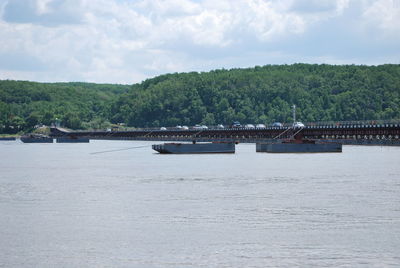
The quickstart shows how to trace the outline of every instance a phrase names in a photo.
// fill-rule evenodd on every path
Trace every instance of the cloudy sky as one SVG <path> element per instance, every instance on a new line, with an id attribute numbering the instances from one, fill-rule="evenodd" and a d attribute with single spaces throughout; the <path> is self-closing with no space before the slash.
<path id="1" fill-rule="evenodd" d="M 204 71 L 222 68 L 252 67 L 256 65 L 297 63 L 360 64 L 374 65 L 388 63 L 400 64 L 400 0 L 0 0 L 0 79 L 9 79 L 39 81 L 80 81 L 104 83 L 134 83 L 161 74 L 175 72 Z"/>

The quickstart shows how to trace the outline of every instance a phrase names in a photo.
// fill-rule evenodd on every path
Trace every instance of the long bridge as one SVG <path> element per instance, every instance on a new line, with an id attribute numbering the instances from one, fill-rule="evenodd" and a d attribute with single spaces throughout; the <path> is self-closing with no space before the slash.
<path id="1" fill-rule="evenodd" d="M 295 135 L 305 138 L 326 141 L 335 141 L 343 144 L 366 145 L 395 145 L 400 146 L 400 122 L 395 122 L 349 122 L 327 123 L 307 123 L 302 129 L 294 129 L 291 125 L 280 127 L 250 128 L 243 127 L 237 128 L 221 128 L 215 127 L 200 129 L 179 129 L 175 128 L 161 129 L 140 129 L 124 131 L 69 131 L 55 127 L 51 128 L 51 137 L 67 137 L 74 139 L 83 137 L 91 139 L 110 140 L 140 140 L 163 141 L 229 141 L 245 143 L 266 142 L 290 138 Z"/>

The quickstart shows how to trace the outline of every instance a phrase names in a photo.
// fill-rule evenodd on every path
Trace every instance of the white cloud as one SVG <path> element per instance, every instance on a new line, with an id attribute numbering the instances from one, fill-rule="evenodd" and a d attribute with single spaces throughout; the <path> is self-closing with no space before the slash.
<path id="1" fill-rule="evenodd" d="M 367 7 L 363 14 L 363 18 L 367 24 L 366 27 L 378 27 L 379 31 L 380 29 L 384 35 L 388 35 L 400 37 L 400 0 L 377 0 Z"/>
<path id="2" fill-rule="evenodd" d="M 305 13 L 324 13 L 325 15 L 330 14 L 334 14 L 339 15 L 347 8 L 349 4 L 349 0 L 335 0 L 337 1 L 329 0 L 291 0 L 290 5 L 290 9 L 296 12 Z"/>
<path id="3" fill-rule="evenodd" d="M 201 12 L 201 7 L 198 3 L 186 0 L 171 0 L 167 1 L 163 0 L 154 0 L 152 1 L 139 1 L 135 6 L 139 8 L 144 13 L 151 14 L 152 17 L 156 17 L 160 18 L 167 17 L 175 17 L 191 15 Z"/>
<path id="4" fill-rule="evenodd" d="M 276 10 L 270 2 L 265 2 L 260 0 L 258 1 L 250 2 L 250 9 L 246 15 L 251 19 L 249 22 L 250 29 L 254 29 L 259 38 L 264 41 L 267 41 L 280 36 L 281 35 L 293 34 L 297 34 L 303 32 L 305 23 L 302 17 L 294 13 L 288 12 L 279 12 L 279 10 Z"/>
<path id="5" fill-rule="evenodd" d="M 65 24 L 77 24 L 82 22 L 82 2 L 79 0 L 26 0 L 22 1 L 14 0 L 10 0 L 3 6 L 3 19 L 8 22 L 13 23 L 29 23 L 50 26 L 57 26 Z"/>
<path id="6" fill-rule="evenodd" d="M 41 0 L 36 2 L 37 12 L 38 14 L 42 14 L 49 13 L 53 11 L 51 7 L 49 5 L 51 2 L 51 0 Z"/>
<path id="7" fill-rule="evenodd" d="M 393 7 L 397 0 L 360 1 L 355 5 L 348 0 L 316 0 L 311 2 L 299 0 L 235 0 L 139 0 L 135 1 L 113 0 L 25 0 L 23 7 L 20 1 L 0 0 L 1 15 L 0 26 L 0 79 L 29 79 L 39 81 L 58 81 L 79 80 L 101 82 L 132 83 L 148 77 L 167 72 L 186 71 L 249 66 L 273 63 L 286 63 L 297 62 L 302 59 L 313 61 L 325 60 L 329 63 L 346 62 L 346 55 L 337 49 L 339 41 L 342 49 L 350 51 L 366 37 L 383 31 L 386 35 L 380 39 L 382 44 L 399 42 L 399 8 Z M 353 63 L 371 62 L 398 57 L 398 53 L 371 59 L 371 53 L 358 57 L 352 55 L 349 59 Z M 323 43 L 329 53 L 316 49 L 316 44 L 330 37 L 330 42 Z M 344 40 L 335 39 L 334 33 L 344 34 L 350 38 Z M 365 31 L 354 31 L 363 25 Z M 367 52 L 370 44 L 366 43 L 364 48 Z M 375 50 L 381 45 L 375 44 Z M 18 64 L 25 66 L 18 69 Z"/>

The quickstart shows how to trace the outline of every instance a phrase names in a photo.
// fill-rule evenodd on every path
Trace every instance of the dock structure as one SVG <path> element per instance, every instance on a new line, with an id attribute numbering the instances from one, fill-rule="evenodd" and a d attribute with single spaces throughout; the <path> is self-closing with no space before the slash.
<path id="1" fill-rule="evenodd" d="M 293 134 L 290 130 L 292 126 L 285 126 L 281 127 L 251 128 L 211 128 L 199 130 L 197 129 L 185 129 L 167 128 L 166 130 L 154 129 L 142 129 L 126 131 L 68 131 L 61 129 L 55 127 L 51 128 L 51 136 L 55 138 L 60 137 L 97 139 L 102 140 L 138 140 L 161 141 L 217 141 L 246 143 L 269 142 L 279 139 L 289 138 Z M 307 125 L 298 134 L 304 138 L 332 142 L 338 142 L 342 144 L 363 145 L 389 145 L 400 146 L 400 122 L 394 123 L 382 123 L 378 124 L 359 122 L 342 122 L 339 124 L 324 124 L 318 123 Z"/>

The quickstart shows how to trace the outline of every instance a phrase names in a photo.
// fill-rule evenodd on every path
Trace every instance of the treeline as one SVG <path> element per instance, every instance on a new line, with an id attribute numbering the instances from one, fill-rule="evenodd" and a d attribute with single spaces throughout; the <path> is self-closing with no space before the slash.
<path id="1" fill-rule="evenodd" d="M 273 65 L 244 69 L 218 70 L 201 73 L 196 72 L 164 75 L 133 85 L 129 92 L 120 96 L 112 106 L 111 113 L 111 122 L 125 122 L 130 125 L 137 126 L 167 126 L 200 124 L 212 125 L 220 123 L 228 124 L 235 120 L 244 123 L 270 123 L 276 121 L 287 122 L 292 120 L 291 107 L 294 103 L 298 108 L 297 113 L 300 121 L 333 121 L 356 120 L 400 119 L 400 65 L 362 66 L 347 65 L 343 66 L 300 64 L 293 65 Z"/>
<path id="2" fill-rule="evenodd" d="M 20 81 L 0 81 L 0 133 L 12 133 L 29 130 L 38 124 L 50 124 L 57 119 L 66 127 L 75 129 L 104 128 L 113 123 L 122 123 L 136 127 L 149 127 L 204 124 L 209 125 L 220 124 L 229 124 L 233 121 L 239 121 L 243 123 L 261 123 L 268 124 L 275 121 L 286 122 L 291 121 L 291 105 L 296 104 L 298 118 L 302 121 L 328 121 L 400 119 L 400 65 L 361 66 L 349 65 L 342 66 L 302 64 L 292 65 L 272 65 L 243 69 L 219 70 L 207 72 L 178 73 L 162 75 L 131 86 L 87 83 L 40 83 Z"/>
<path id="3" fill-rule="evenodd" d="M 103 128 L 111 123 L 107 120 L 111 117 L 110 109 L 117 96 L 128 91 L 131 86 L 87 83 L 41 83 L 22 81 L 16 81 L 4 80 L 0 82 L 0 133 L 15 133 L 28 131 L 32 130 L 35 126 L 40 124 L 49 125 L 59 120 L 64 126 L 74 129 L 91 128 Z"/>

